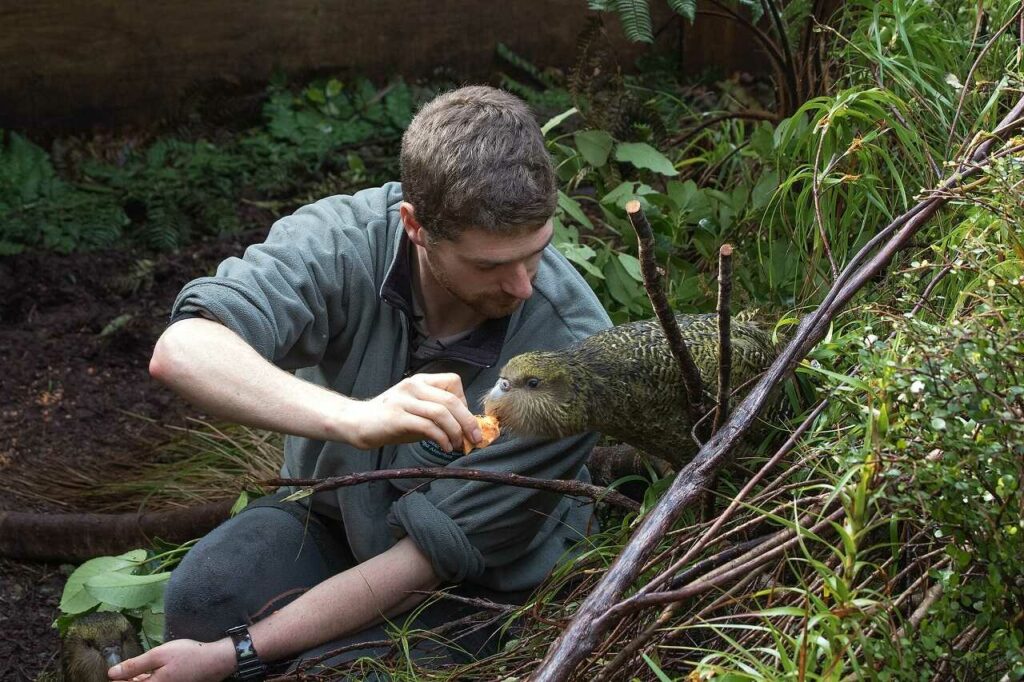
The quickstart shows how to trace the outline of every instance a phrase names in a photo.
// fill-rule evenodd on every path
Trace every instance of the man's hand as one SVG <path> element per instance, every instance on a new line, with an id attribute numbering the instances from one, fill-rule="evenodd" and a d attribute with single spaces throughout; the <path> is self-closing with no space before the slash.
<path id="1" fill-rule="evenodd" d="M 345 439 L 359 449 L 372 449 L 382 445 L 412 442 L 425 438 L 433 440 L 446 450 L 461 450 L 464 436 L 478 444 L 482 438 L 478 423 L 468 408 L 460 377 L 453 373 L 439 374 L 419 374 L 409 377 L 371 400 L 353 403 L 350 407 L 352 414 L 347 418 L 354 419 L 355 432 Z"/>
<path id="2" fill-rule="evenodd" d="M 228 638 L 209 643 L 182 639 L 167 642 L 141 655 L 118 664 L 108 671 L 108 677 L 112 680 L 147 680 L 151 682 L 216 682 L 232 674 L 236 665 L 233 647 Z"/>

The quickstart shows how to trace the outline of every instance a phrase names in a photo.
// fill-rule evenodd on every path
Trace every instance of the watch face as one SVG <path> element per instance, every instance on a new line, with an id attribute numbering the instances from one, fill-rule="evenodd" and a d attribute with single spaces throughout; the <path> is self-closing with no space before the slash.
<path id="1" fill-rule="evenodd" d="M 241 659 L 247 658 L 256 655 L 254 649 L 252 641 L 250 637 L 246 636 L 245 637 L 236 642 L 235 645 L 237 656 Z"/>

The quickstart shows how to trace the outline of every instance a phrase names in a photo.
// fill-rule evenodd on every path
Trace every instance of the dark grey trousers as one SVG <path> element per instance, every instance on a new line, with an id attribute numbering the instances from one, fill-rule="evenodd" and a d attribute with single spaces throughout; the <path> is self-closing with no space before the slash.
<path id="1" fill-rule="evenodd" d="M 340 522 L 310 512 L 298 502 L 280 502 L 281 493 L 261 498 L 198 541 L 171 575 L 165 595 L 166 637 L 211 641 L 222 638 L 226 629 L 241 624 L 251 624 L 286 605 L 308 589 L 355 564 Z M 507 619 L 501 616 L 488 625 L 458 636 L 453 627 L 450 641 L 420 640 L 410 653 L 418 664 L 432 666 L 465 662 L 499 651 L 502 626 Z M 316 647 L 273 669 L 283 670 L 343 646 L 347 651 L 329 657 L 322 665 L 334 667 L 361 657 L 382 657 L 391 647 L 355 645 L 390 639 L 383 625 Z M 423 631 L 478 614 L 490 613 L 472 605 L 444 598 L 419 610 L 411 621 L 406 613 L 391 620 Z M 509 604 L 522 604 L 530 593 L 500 593 L 465 584 L 452 590 L 455 594 Z"/>

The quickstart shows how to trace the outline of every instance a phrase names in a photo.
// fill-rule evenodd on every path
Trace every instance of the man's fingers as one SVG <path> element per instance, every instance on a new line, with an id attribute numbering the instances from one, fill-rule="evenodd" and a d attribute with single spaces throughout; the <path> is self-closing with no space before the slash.
<path id="1" fill-rule="evenodd" d="M 419 434 L 438 443 L 445 450 L 450 451 L 453 449 L 450 438 L 447 433 L 443 430 L 433 421 L 427 417 L 409 413 L 408 416 L 408 430 L 413 433 Z"/>
<path id="2" fill-rule="evenodd" d="M 113 680 L 130 680 L 145 673 L 148 673 L 160 665 L 157 660 L 158 655 L 154 649 L 139 656 L 126 660 L 111 668 L 108 672 L 108 677 Z"/>
<path id="3" fill-rule="evenodd" d="M 422 418 L 431 424 L 446 437 L 442 440 L 436 441 L 450 451 L 456 443 L 462 443 L 462 429 L 459 423 L 446 406 L 426 400 L 419 400 L 410 404 L 407 409 L 409 414 Z"/>
<path id="4" fill-rule="evenodd" d="M 439 373 L 435 374 L 427 374 L 413 375 L 421 378 L 427 383 L 455 395 L 465 406 L 466 402 L 461 377 L 457 374 L 453 373 Z"/>
<path id="5" fill-rule="evenodd" d="M 444 407 L 454 421 L 455 432 L 452 428 L 452 422 L 440 414 L 443 421 L 437 422 L 450 436 L 454 445 L 460 447 L 465 435 L 476 444 L 482 437 L 477 421 L 466 405 L 464 396 L 460 397 L 436 386 L 423 384 L 418 386 L 414 390 L 414 396 L 421 400 L 438 404 Z M 434 413 L 429 414 L 417 413 L 435 419 Z"/>

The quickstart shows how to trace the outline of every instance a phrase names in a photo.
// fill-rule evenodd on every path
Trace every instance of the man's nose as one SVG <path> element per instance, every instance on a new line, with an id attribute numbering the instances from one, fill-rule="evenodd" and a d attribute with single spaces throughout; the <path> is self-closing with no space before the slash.
<path id="1" fill-rule="evenodd" d="M 532 279 L 530 273 L 525 265 L 520 263 L 515 266 L 507 278 L 503 281 L 502 290 L 508 294 L 522 300 L 528 299 L 532 294 Z"/>

